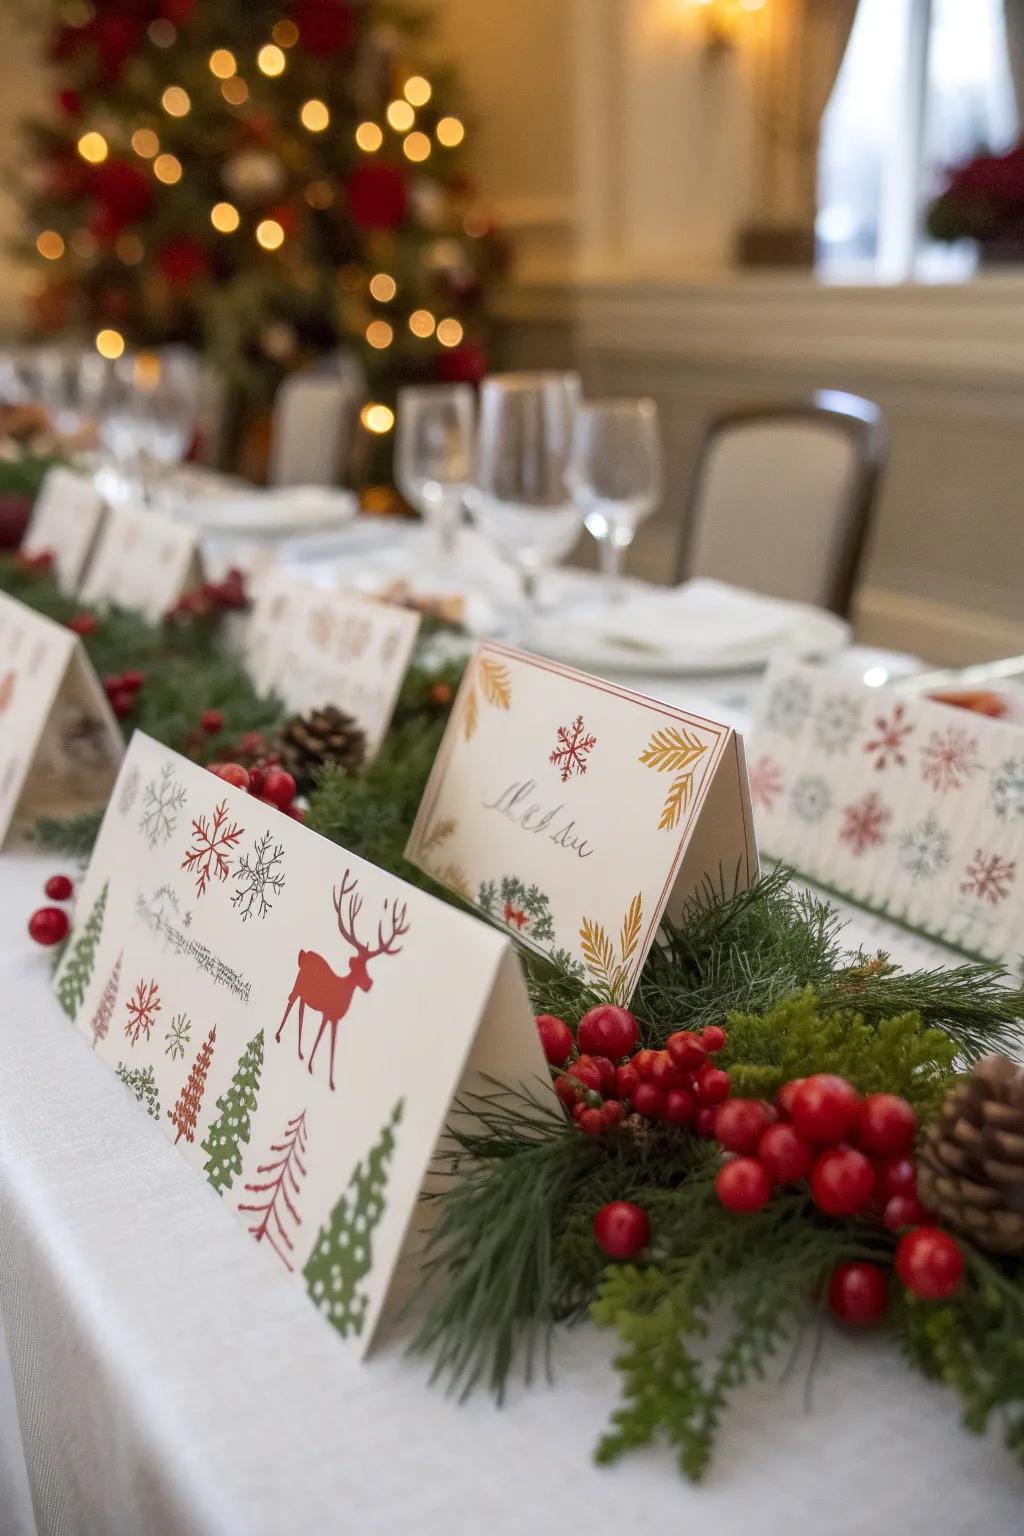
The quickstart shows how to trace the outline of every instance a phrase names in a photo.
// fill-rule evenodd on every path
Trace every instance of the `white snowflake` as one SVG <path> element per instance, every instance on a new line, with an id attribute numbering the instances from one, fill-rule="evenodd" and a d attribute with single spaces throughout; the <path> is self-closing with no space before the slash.
<path id="1" fill-rule="evenodd" d="M 825 698 L 819 708 L 815 725 L 815 737 L 818 744 L 828 755 L 838 754 L 846 750 L 861 728 L 862 702 L 846 694 L 835 694 Z"/>
<path id="2" fill-rule="evenodd" d="M 123 817 L 127 817 L 133 809 L 137 799 L 140 783 L 140 772 L 138 766 L 134 765 L 128 771 L 120 788 L 117 807 L 119 814 Z"/>
<path id="3" fill-rule="evenodd" d="M 234 877 L 238 883 L 231 904 L 240 911 L 243 923 L 254 915 L 264 919 L 272 907 L 270 896 L 280 894 L 285 882 L 283 873 L 277 867 L 282 861 L 284 852 L 283 845 L 277 844 L 271 847 L 272 835 L 268 832 L 256 840 L 251 854 L 244 855 L 237 865 Z"/>
<path id="4" fill-rule="evenodd" d="M 765 717 L 768 727 L 775 732 L 790 737 L 797 736 L 809 714 L 811 706 L 811 690 L 809 681 L 803 677 L 795 674 L 779 680 L 770 694 Z"/>
<path id="5" fill-rule="evenodd" d="M 820 822 L 830 809 L 832 804 L 832 795 L 827 782 L 824 778 L 814 775 L 805 775 L 797 780 L 793 788 L 791 798 L 794 811 L 803 821 L 812 824 Z"/>
<path id="6" fill-rule="evenodd" d="M 994 773 L 990 789 L 990 799 L 995 814 L 1002 820 L 1010 821 L 1024 816 L 1024 759 L 1011 758 L 1004 761 Z"/>
<path id="7" fill-rule="evenodd" d="M 933 811 L 928 813 L 924 818 L 903 832 L 899 840 L 900 860 L 915 882 L 933 879 L 950 861 L 950 836 L 939 823 Z"/>
<path id="8" fill-rule="evenodd" d="M 159 778 L 150 781 L 146 786 L 143 796 L 141 817 L 139 827 L 151 849 L 170 839 L 176 830 L 178 813 L 186 803 L 187 795 L 184 787 L 176 783 L 174 764 L 168 761 L 162 769 Z"/>

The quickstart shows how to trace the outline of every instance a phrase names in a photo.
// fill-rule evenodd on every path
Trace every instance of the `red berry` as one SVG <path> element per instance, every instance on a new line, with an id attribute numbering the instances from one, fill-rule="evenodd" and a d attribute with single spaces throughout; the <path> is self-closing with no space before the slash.
<path id="1" fill-rule="evenodd" d="M 67 901 L 73 893 L 73 884 L 70 878 L 62 874 L 58 874 L 49 878 L 44 885 L 44 894 L 53 901 Z"/>
<path id="2" fill-rule="evenodd" d="M 677 1126 L 689 1125 L 693 1118 L 695 1109 L 695 1101 L 692 1093 L 684 1088 L 671 1088 L 665 1093 L 662 1117 L 666 1123 Z"/>
<path id="3" fill-rule="evenodd" d="M 98 622 L 94 615 L 83 613 L 68 619 L 67 627 L 82 638 L 94 634 L 98 626 Z"/>
<path id="4" fill-rule="evenodd" d="M 116 719 L 125 719 L 135 707 L 136 697 L 135 691 L 121 687 L 115 690 L 109 695 L 109 702 Z"/>
<path id="5" fill-rule="evenodd" d="M 583 1054 L 572 1064 L 571 1073 L 584 1087 L 600 1091 L 604 1081 L 604 1074 L 598 1059 Z"/>
<path id="6" fill-rule="evenodd" d="M 762 1135 L 758 1144 L 757 1153 L 773 1182 L 781 1184 L 796 1183 L 805 1177 L 810 1169 L 814 1154 L 811 1146 L 790 1124 L 778 1123 L 769 1126 Z M 723 1111 L 729 1107 L 728 1103 L 723 1106 Z"/>
<path id="7" fill-rule="evenodd" d="M 650 1242 L 650 1223 L 646 1212 L 636 1204 L 624 1201 L 613 1201 L 604 1205 L 596 1212 L 593 1223 L 594 1236 L 598 1245 L 610 1259 L 625 1260 L 637 1256 Z"/>
<path id="8" fill-rule="evenodd" d="M 217 709 L 207 709 L 200 715 L 200 726 L 204 732 L 211 735 L 217 733 L 223 728 L 224 720 L 223 713 Z"/>
<path id="9" fill-rule="evenodd" d="M 953 1237 L 936 1227 L 919 1227 L 901 1238 L 896 1250 L 895 1265 L 897 1273 L 908 1290 L 925 1299 L 938 1300 L 947 1298 L 955 1293 L 961 1283 L 964 1267 L 963 1252 Z"/>
<path id="10" fill-rule="evenodd" d="M 52 946 L 65 938 L 69 929 L 69 920 L 65 911 L 56 907 L 42 907 L 32 914 L 28 923 L 28 933 L 35 942 L 45 946 Z"/>
<path id="11" fill-rule="evenodd" d="M 690 1030 L 681 1030 L 675 1032 L 668 1037 L 665 1048 L 675 1066 L 682 1072 L 695 1072 L 704 1064 L 706 1052 L 699 1036 Z"/>
<path id="12" fill-rule="evenodd" d="M 238 763 L 229 762 L 221 765 L 218 770 L 218 777 L 232 786 L 242 790 L 249 790 L 249 775 L 246 769 Z"/>
<path id="13" fill-rule="evenodd" d="M 700 1037 L 700 1042 L 705 1052 L 710 1054 L 722 1050 L 727 1042 L 727 1035 L 725 1030 L 719 1026 L 711 1025 L 704 1028 Z"/>
<path id="14" fill-rule="evenodd" d="M 767 1172 L 757 1159 L 750 1157 L 736 1157 L 725 1163 L 716 1176 L 715 1187 L 720 1202 L 725 1208 L 738 1213 L 753 1213 L 762 1208 L 770 1198 L 771 1184 Z"/>
<path id="15" fill-rule="evenodd" d="M 906 1154 L 876 1159 L 875 1164 L 877 1192 L 882 1201 L 886 1202 L 895 1195 L 916 1196 L 917 1179 L 915 1162 Z"/>
<path id="16" fill-rule="evenodd" d="M 132 669 L 124 672 L 121 677 L 121 683 L 123 687 L 137 691 L 142 687 L 145 681 L 145 674 L 141 671 L 136 669 Z"/>
<path id="17" fill-rule="evenodd" d="M 562 1019 L 549 1014 L 541 1014 L 536 1016 L 535 1022 L 545 1056 L 549 1064 L 562 1067 L 572 1050 L 573 1042 L 571 1031 Z"/>
<path id="18" fill-rule="evenodd" d="M 693 1129 L 699 1137 L 709 1140 L 713 1138 L 716 1118 L 716 1108 L 712 1106 L 699 1106 L 696 1111 L 693 1123 Z"/>
<path id="19" fill-rule="evenodd" d="M 893 1195 L 885 1203 L 883 1214 L 883 1222 L 887 1229 L 893 1232 L 900 1232 L 908 1228 L 930 1224 L 934 1218 L 920 1202 L 916 1195 Z"/>
<path id="20" fill-rule="evenodd" d="M 806 1080 L 802 1078 L 797 1078 L 783 1084 L 776 1095 L 775 1103 L 780 1113 L 787 1117 L 791 1117 L 793 1096 Z"/>
<path id="21" fill-rule="evenodd" d="M 276 768 L 268 772 L 264 782 L 263 793 L 266 798 L 283 810 L 287 809 L 295 798 L 297 787 L 294 777 L 285 770 Z"/>
<path id="22" fill-rule="evenodd" d="M 850 1216 L 862 1211 L 870 1200 L 875 1188 L 875 1170 L 864 1154 L 850 1147 L 827 1149 L 818 1156 L 811 1173 L 811 1191 L 814 1202 L 822 1212 L 831 1216 Z"/>
<path id="23" fill-rule="evenodd" d="M 554 1082 L 554 1091 L 566 1108 L 571 1110 L 578 1100 L 580 1092 L 579 1086 L 573 1078 L 563 1074 L 558 1076 Z"/>
<path id="24" fill-rule="evenodd" d="M 635 1112 L 648 1117 L 656 1117 L 660 1115 L 664 1107 L 665 1096 L 662 1090 L 652 1083 L 645 1081 L 641 1081 L 632 1095 L 632 1106 Z"/>
<path id="25" fill-rule="evenodd" d="M 819 1144 L 834 1145 L 843 1140 L 852 1128 L 857 1116 L 859 1100 L 855 1090 L 845 1079 L 831 1074 L 817 1074 L 805 1079 L 792 1094 L 789 1113 L 797 1130 L 808 1139 Z"/>
<path id="26" fill-rule="evenodd" d="M 658 1053 L 650 1049 L 642 1049 L 634 1054 L 631 1064 L 642 1079 L 647 1080 L 651 1075 L 651 1069 Z"/>
<path id="27" fill-rule="evenodd" d="M 649 1075 L 649 1080 L 663 1090 L 682 1087 L 684 1083 L 683 1074 L 674 1062 L 667 1050 L 656 1052 L 655 1059 L 651 1064 Z"/>
<path id="28" fill-rule="evenodd" d="M 602 1110 L 595 1107 L 585 1107 L 578 1118 L 578 1124 L 581 1131 L 586 1134 L 598 1134 L 604 1129 Z"/>
<path id="29" fill-rule="evenodd" d="M 248 769 L 249 777 L 249 792 L 256 796 L 262 796 L 264 788 L 266 774 L 264 769 L 255 766 Z"/>
<path id="30" fill-rule="evenodd" d="M 292 819 L 300 823 L 304 823 L 306 819 L 306 811 L 294 803 L 286 808 L 285 813 Z"/>
<path id="31" fill-rule="evenodd" d="M 895 1154 L 908 1152 L 913 1145 L 917 1127 L 917 1117 L 911 1105 L 901 1097 L 886 1093 L 877 1093 L 866 1096 L 859 1106 L 856 1127 L 856 1138 L 862 1149 L 873 1154 Z"/>
<path id="32" fill-rule="evenodd" d="M 885 1272 L 877 1265 L 866 1262 L 847 1262 L 838 1266 L 832 1275 L 829 1291 L 829 1300 L 832 1313 L 841 1321 L 851 1327 L 866 1328 L 876 1325 L 885 1314 L 887 1299 L 887 1282 Z"/>
<path id="33" fill-rule="evenodd" d="M 749 1155 L 756 1152 L 762 1136 L 769 1126 L 770 1122 L 765 1106 L 757 1100 L 738 1098 L 722 1103 L 715 1120 L 715 1136 L 726 1150 Z"/>
<path id="34" fill-rule="evenodd" d="M 702 1104 L 714 1104 L 719 1103 L 728 1097 L 731 1085 L 729 1075 L 722 1069 L 706 1064 L 697 1074 L 695 1081 L 695 1090 L 697 1098 Z"/>
<path id="35" fill-rule="evenodd" d="M 632 1064 L 626 1064 L 616 1068 L 614 1087 L 615 1096 L 619 1099 L 631 1099 L 640 1081 L 639 1075 Z"/>
<path id="36" fill-rule="evenodd" d="M 608 1100 L 603 1106 L 601 1111 L 602 1121 L 602 1128 L 607 1131 L 616 1128 L 625 1115 L 622 1104 L 615 1100 Z"/>
<path id="37" fill-rule="evenodd" d="M 590 1106 L 587 1105 L 581 1100 L 572 1105 L 571 1110 L 573 1120 L 578 1123 L 583 1115 Z"/>
<path id="38" fill-rule="evenodd" d="M 577 1042 L 580 1050 L 608 1057 L 616 1060 L 627 1055 L 635 1049 L 638 1036 L 637 1020 L 627 1009 L 609 1004 L 602 1004 L 591 1009 L 581 1018 L 577 1030 Z"/>

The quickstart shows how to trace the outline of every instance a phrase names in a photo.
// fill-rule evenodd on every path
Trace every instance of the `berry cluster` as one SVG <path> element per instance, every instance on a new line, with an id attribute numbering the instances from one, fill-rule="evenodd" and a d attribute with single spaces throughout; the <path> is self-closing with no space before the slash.
<path id="1" fill-rule="evenodd" d="M 209 616 L 216 613 L 241 610 L 249 606 L 243 574 L 239 569 L 232 567 L 221 582 L 205 582 L 197 589 L 182 596 L 166 615 L 167 620 L 172 622 Z"/>
<path id="2" fill-rule="evenodd" d="M 23 572 L 41 575 L 48 575 L 53 573 L 56 563 L 56 558 L 54 550 L 46 549 L 33 554 L 20 550 L 16 550 L 11 558 L 15 567 Z"/>
<path id="3" fill-rule="evenodd" d="M 137 697 L 145 682 L 145 674 L 135 668 L 118 674 L 107 675 L 103 680 L 103 687 L 114 714 L 120 720 L 125 719 L 135 708 Z"/>
<path id="4" fill-rule="evenodd" d="M 42 946 L 49 947 L 61 942 L 67 935 L 70 925 L 67 913 L 62 907 L 50 905 L 39 908 L 31 916 L 28 923 L 28 931 L 31 938 Z M 73 883 L 67 875 L 60 874 L 49 877 L 44 886 L 44 893 L 51 902 L 67 903 L 73 894 Z"/>
<path id="5" fill-rule="evenodd" d="M 304 812 L 295 802 L 297 791 L 296 781 L 292 775 L 278 766 L 263 767 L 257 766 L 247 768 L 236 762 L 210 763 L 207 770 L 234 787 L 245 791 L 263 803 L 273 806 L 298 821 L 304 821 Z"/>

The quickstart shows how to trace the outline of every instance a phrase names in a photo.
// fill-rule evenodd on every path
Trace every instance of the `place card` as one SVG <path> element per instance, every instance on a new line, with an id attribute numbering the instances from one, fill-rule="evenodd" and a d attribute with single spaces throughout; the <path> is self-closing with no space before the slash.
<path id="1" fill-rule="evenodd" d="M 82 600 L 93 605 L 111 604 L 139 612 L 152 622 L 159 622 L 187 591 L 199 585 L 201 573 L 196 529 L 190 524 L 150 510 L 126 507 L 108 509 L 101 534 L 81 588 Z"/>
<path id="2" fill-rule="evenodd" d="M 927 937 L 980 959 L 1019 965 L 1024 912 L 1024 729 L 893 688 L 871 688 L 824 668 L 783 662 L 769 670 L 755 732 L 750 778 L 759 839 L 769 855 L 790 865 L 820 886 Z"/>
<path id="3" fill-rule="evenodd" d="M 390 723 L 420 625 L 420 615 L 405 608 L 346 591 L 330 591 L 305 583 L 279 570 L 260 578 L 243 650 L 250 675 L 259 692 L 277 694 L 289 709 L 301 714 L 330 704 L 353 716 L 366 736 L 368 762 L 376 755 Z"/>
<path id="4" fill-rule="evenodd" d="M 23 552 L 30 555 L 52 552 L 55 576 L 61 591 L 71 593 L 77 590 L 101 525 L 104 511 L 103 499 L 91 478 L 58 465 L 47 473 L 35 502 L 30 522 L 22 543 Z"/>
<path id="5" fill-rule="evenodd" d="M 478 649 L 465 674 L 405 852 L 410 860 L 533 950 L 548 955 L 615 1002 L 628 1001 L 663 918 L 679 919 L 686 900 L 708 880 L 730 892 L 748 887 L 757 877 L 757 858 L 741 740 L 731 728 L 546 660 L 488 642 Z"/>
<path id="6" fill-rule="evenodd" d="M 76 906 L 72 937 L 55 976 L 56 996 L 81 1033 L 276 1264 L 291 1273 L 338 1332 L 368 1347 L 399 1262 L 422 1237 L 431 1203 L 411 1221 L 454 1100 L 482 1084 L 480 1073 L 554 1099 L 517 958 L 507 940 L 485 925 L 360 859 L 136 731 L 115 787 Z"/>
<path id="7" fill-rule="evenodd" d="M 6 595 L 0 593 L 0 847 L 16 824 L 29 824 L 41 814 L 68 813 L 104 804 L 123 754 L 123 740 L 110 706 L 77 635 Z"/>

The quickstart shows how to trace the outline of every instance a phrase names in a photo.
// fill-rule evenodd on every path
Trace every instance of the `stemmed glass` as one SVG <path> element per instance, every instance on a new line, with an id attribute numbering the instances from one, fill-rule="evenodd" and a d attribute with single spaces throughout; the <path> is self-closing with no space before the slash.
<path id="1" fill-rule="evenodd" d="M 482 536 L 517 570 L 526 616 L 536 615 L 537 582 L 540 572 L 565 558 L 577 540 L 584 513 L 572 503 L 567 483 L 573 420 L 581 391 L 578 376 L 571 373 L 526 373 L 491 376 L 482 383 L 474 483 L 467 490 L 466 501 Z"/>
<path id="2" fill-rule="evenodd" d="M 474 440 L 474 392 L 469 385 L 410 386 L 399 390 L 397 408 L 396 476 L 399 489 L 432 529 L 436 563 L 442 567 L 450 562 L 456 549 L 463 497 L 472 475 Z"/>
<path id="3" fill-rule="evenodd" d="M 622 571 L 625 553 L 633 541 L 638 524 L 656 508 L 662 491 L 662 456 L 656 403 L 645 398 L 589 402 L 581 406 L 574 421 L 569 479 L 573 498 L 587 529 L 597 541 L 608 602 L 622 599 Z"/>

